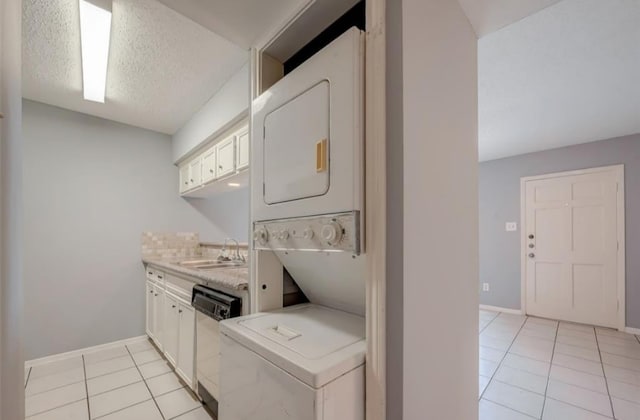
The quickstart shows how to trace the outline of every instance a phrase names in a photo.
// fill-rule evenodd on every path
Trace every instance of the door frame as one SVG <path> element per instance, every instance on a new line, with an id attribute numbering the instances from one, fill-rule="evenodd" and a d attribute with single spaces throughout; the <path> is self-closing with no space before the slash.
<path id="1" fill-rule="evenodd" d="M 618 331 L 625 331 L 626 327 L 626 295 L 625 291 L 626 281 L 625 223 L 625 196 L 624 173 L 624 164 L 615 165 L 591 168 L 523 177 L 520 178 L 520 187 L 521 250 L 520 254 L 521 264 L 521 308 L 523 316 L 527 314 L 526 303 L 526 241 L 527 237 L 526 220 L 526 183 L 530 181 L 534 181 L 546 179 L 606 172 L 615 172 L 617 183 L 617 226 L 616 226 L 618 245 L 617 256 L 617 285 L 618 307 Z"/>

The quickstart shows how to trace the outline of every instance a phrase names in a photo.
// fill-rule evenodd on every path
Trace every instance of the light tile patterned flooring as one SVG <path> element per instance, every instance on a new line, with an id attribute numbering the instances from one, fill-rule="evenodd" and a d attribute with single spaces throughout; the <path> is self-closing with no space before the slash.
<path id="1" fill-rule="evenodd" d="M 640 337 L 611 330 L 549 320 L 480 310 L 480 347 L 479 406 L 480 420 L 596 420 L 601 419 L 640 420 Z M 27 420 L 84 420 L 93 419 L 116 420 L 211 420 L 201 405 L 172 371 L 169 365 L 149 341 L 141 341 L 134 344 L 88 354 L 27 369 L 25 386 Z"/>
<path id="2" fill-rule="evenodd" d="M 597 420 L 601 419 L 640 420 L 640 337 L 612 330 L 582 325 L 480 310 L 479 420 Z"/>
<path id="3" fill-rule="evenodd" d="M 212 420 L 199 402 L 178 378 L 161 355 L 149 341 L 142 340 L 133 344 L 87 354 L 30 368 L 25 371 L 26 418 L 30 420 L 86 420 L 93 419 L 116 420 Z"/>

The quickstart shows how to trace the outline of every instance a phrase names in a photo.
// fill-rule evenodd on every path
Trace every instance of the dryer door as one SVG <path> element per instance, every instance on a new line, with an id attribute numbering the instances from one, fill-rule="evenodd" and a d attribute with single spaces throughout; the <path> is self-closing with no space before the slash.
<path id="1" fill-rule="evenodd" d="M 266 204 L 274 204 L 324 195 L 329 191 L 330 183 L 330 134 L 330 82 L 323 80 L 266 115 L 264 122 L 264 179 L 263 199 Z"/>

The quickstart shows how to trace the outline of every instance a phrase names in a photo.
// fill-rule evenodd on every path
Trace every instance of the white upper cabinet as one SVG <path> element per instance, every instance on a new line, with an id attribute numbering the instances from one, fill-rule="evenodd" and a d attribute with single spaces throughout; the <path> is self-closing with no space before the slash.
<path id="1" fill-rule="evenodd" d="M 216 148 L 217 150 L 217 177 L 220 178 L 235 172 L 235 136 L 231 136 L 217 144 Z"/>
<path id="2" fill-rule="evenodd" d="M 202 183 L 205 184 L 216 179 L 216 163 L 217 149 L 214 145 L 202 155 Z"/>
<path id="3" fill-rule="evenodd" d="M 249 135 L 248 130 L 241 132 L 237 135 L 236 146 L 236 169 L 239 170 L 243 169 L 249 166 Z"/>
<path id="4" fill-rule="evenodd" d="M 181 194 L 189 190 L 189 186 L 190 182 L 189 177 L 189 166 L 190 165 L 186 164 L 182 166 L 181 165 L 179 172 L 179 180 L 180 184 L 179 186 L 179 190 Z"/>
<path id="5" fill-rule="evenodd" d="M 180 165 L 180 194 L 189 197 L 206 197 L 231 190 L 248 186 L 249 178 L 247 169 L 249 166 L 250 146 L 249 131 L 247 122 L 226 133 L 225 135 L 211 141 L 206 149 Z"/>
<path id="6" fill-rule="evenodd" d="M 201 156 L 199 156 L 193 160 L 189 164 L 189 190 L 196 188 L 202 185 L 202 160 Z"/>

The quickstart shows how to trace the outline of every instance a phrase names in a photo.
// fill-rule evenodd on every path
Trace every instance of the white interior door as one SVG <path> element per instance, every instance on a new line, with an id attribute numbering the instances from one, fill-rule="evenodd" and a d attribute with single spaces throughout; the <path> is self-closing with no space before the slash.
<path id="1" fill-rule="evenodd" d="M 525 251 L 526 310 L 528 314 L 550 318 L 617 328 L 619 324 L 618 255 L 618 168 L 580 174 L 571 173 L 525 181 L 525 225 L 523 231 L 525 238 Z"/>

